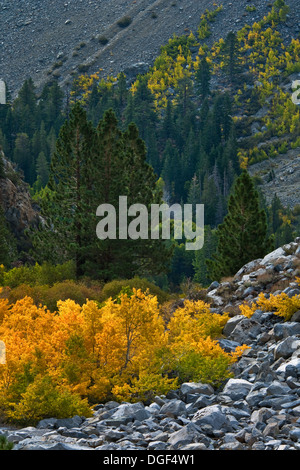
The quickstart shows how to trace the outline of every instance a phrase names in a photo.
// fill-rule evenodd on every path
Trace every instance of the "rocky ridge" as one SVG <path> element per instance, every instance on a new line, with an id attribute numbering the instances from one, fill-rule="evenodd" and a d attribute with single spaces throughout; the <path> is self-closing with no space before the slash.
<path id="1" fill-rule="evenodd" d="M 294 278 L 299 275 L 300 257 L 300 237 L 293 242 L 279 248 L 262 259 L 248 263 L 231 280 L 218 284 L 214 282 L 206 292 L 215 311 L 227 311 L 231 306 L 231 317 L 225 326 L 220 344 L 227 351 L 234 350 L 237 345 L 244 344 L 250 346 L 232 369 L 234 377 L 229 379 L 219 391 L 204 383 L 185 383 L 177 390 L 169 392 L 167 396 L 157 396 L 150 404 L 109 402 L 95 407 L 93 416 L 86 419 L 77 415 L 69 419 L 44 419 L 35 427 L 1 430 L 14 445 L 14 450 L 58 450 L 149 451 L 246 450 L 300 450 L 300 310 L 288 322 L 273 313 L 257 310 L 251 318 L 238 314 L 238 305 L 245 301 L 254 302 L 259 292 L 270 293 L 286 292 L 288 296 L 300 295 L 300 289 Z M 228 291 L 232 301 L 228 303 Z"/>
<path id="2" fill-rule="evenodd" d="M 37 228 L 42 221 L 40 213 L 40 209 L 36 203 L 32 200 L 29 185 L 24 182 L 22 175 L 18 173 L 12 163 L 6 159 L 2 151 L 0 149 L 0 157 L 3 160 L 5 173 L 5 178 L 0 178 L 0 203 L 4 211 L 5 217 L 16 240 L 22 251 L 26 251 L 30 244 L 28 237 L 26 234 L 26 230 L 32 228 Z"/>

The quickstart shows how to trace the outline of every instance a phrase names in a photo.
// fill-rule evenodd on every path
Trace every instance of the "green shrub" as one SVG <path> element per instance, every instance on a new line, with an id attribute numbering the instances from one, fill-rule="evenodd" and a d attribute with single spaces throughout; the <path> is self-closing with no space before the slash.
<path id="1" fill-rule="evenodd" d="M 74 262 L 70 261 L 56 266 L 46 262 L 41 265 L 36 263 L 34 266 L 26 266 L 16 267 L 8 271 L 3 271 L 1 277 L 3 286 L 7 286 L 11 288 L 14 288 L 23 284 L 31 286 L 40 285 L 47 285 L 51 286 L 58 282 L 61 282 L 65 280 L 75 280 L 75 267 Z"/>
<path id="2" fill-rule="evenodd" d="M 132 20 L 133 19 L 129 16 L 125 16 L 123 17 L 119 20 L 117 22 L 118 26 L 122 27 L 123 28 L 127 27 L 131 24 Z"/>
<path id="3" fill-rule="evenodd" d="M 109 41 L 107 37 L 102 35 L 102 37 L 101 35 L 98 39 L 101 45 L 106 45 Z"/>
<path id="4" fill-rule="evenodd" d="M 6 437 L 3 433 L 1 436 L 0 434 L 0 450 L 12 450 L 14 446 L 14 444 L 13 443 L 8 441 L 7 436 Z"/>
<path id="5" fill-rule="evenodd" d="M 70 280 L 67 280 L 56 284 L 49 288 L 44 288 L 40 294 L 40 298 L 42 298 L 42 304 L 47 306 L 48 309 L 53 312 L 57 310 L 57 302 L 60 300 L 65 300 L 70 299 L 80 305 L 83 305 L 87 299 L 92 300 L 100 300 L 100 292 L 95 289 L 88 287 L 84 284 Z"/>
<path id="6" fill-rule="evenodd" d="M 149 293 L 153 295 L 157 296 L 158 302 L 163 303 L 169 299 L 169 295 L 157 286 L 145 279 L 136 277 L 128 280 L 115 280 L 108 283 L 103 287 L 101 295 L 101 301 L 104 301 L 110 297 L 114 299 L 117 298 L 121 291 L 124 291 L 124 289 L 132 290 L 133 288 L 140 289 L 145 293 L 149 288 Z"/>
<path id="7" fill-rule="evenodd" d="M 90 417 L 92 413 L 87 401 L 82 399 L 77 395 L 66 390 L 62 390 L 56 385 L 53 382 L 49 376 L 37 376 L 33 383 L 29 384 L 26 390 L 22 395 L 22 399 L 18 402 L 13 404 L 11 408 L 7 413 L 9 420 L 16 423 L 30 425 L 36 425 L 38 421 L 49 417 L 62 418 L 70 418 L 76 415 Z"/>
<path id="8" fill-rule="evenodd" d="M 7 298 L 10 304 L 12 304 L 21 299 L 27 296 L 32 298 L 36 306 L 42 305 L 47 307 L 52 312 L 57 311 L 57 302 L 60 300 L 65 300 L 70 299 L 80 305 L 83 305 L 87 299 L 92 300 L 100 301 L 100 294 L 101 290 L 100 286 L 89 287 L 83 283 L 70 280 L 66 280 L 61 282 L 56 283 L 52 286 L 42 285 L 31 286 L 25 283 L 9 290 L 4 290 L 1 296 Z"/>

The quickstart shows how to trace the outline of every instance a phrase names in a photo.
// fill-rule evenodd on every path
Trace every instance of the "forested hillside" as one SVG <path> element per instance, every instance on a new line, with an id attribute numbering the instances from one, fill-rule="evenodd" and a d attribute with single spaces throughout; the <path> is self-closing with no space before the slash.
<path id="1" fill-rule="evenodd" d="M 299 39 L 283 40 L 279 31 L 288 14 L 288 6 L 278 0 L 267 15 L 253 24 L 244 26 L 236 33 L 231 33 L 211 46 L 207 45 L 214 22 L 223 11 L 222 4 L 202 15 L 197 30 L 182 36 L 174 36 L 161 48 L 161 52 L 148 72 L 129 83 L 124 73 L 99 79 L 99 73 L 79 75 L 74 81 L 71 91 L 66 94 L 59 86 L 56 80 L 50 80 L 38 95 L 32 78 L 25 81 L 16 99 L 1 108 L 1 129 L 0 140 L 5 155 L 24 176 L 25 183 L 29 183 L 34 200 L 41 204 L 47 193 L 50 168 L 56 149 L 56 143 L 63 124 L 69 116 L 74 102 L 80 103 L 86 114 L 86 118 L 96 129 L 108 110 L 113 110 L 114 133 L 125 132 L 133 121 L 145 146 L 146 158 L 157 177 L 159 189 L 163 191 L 163 199 L 169 203 L 202 203 L 205 207 L 206 241 L 204 249 L 197 253 L 187 253 L 182 244 L 176 243 L 168 275 L 159 278 L 160 285 L 172 289 L 188 278 L 206 285 L 210 280 L 205 261 L 216 249 L 215 230 L 226 216 L 228 199 L 234 180 L 243 168 L 248 168 L 253 175 L 252 166 L 258 162 L 271 161 L 297 149 L 299 144 L 299 108 L 292 100 L 292 83 L 298 74 L 300 48 Z M 267 202 L 260 191 L 261 175 L 254 179 L 261 198 L 261 204 L 267 213 L 269 235 L 274 233 L 276 246 L 290 240 L 297 228 L 300 208 L 295 204 L 291 207 L 285 207 L 275 193 Z M 44 260 L 37 251 L 31 255 L 36 262 L 53 261 L 53 251 L 50 245 L 48 250 L 43 249 Z M 96 204 L 102 202 L 100 193 L 89 212 L 94 215 Z M 272 181 L 274 171 L 270 170 L 267 179 Z M 47 251 L 52 253 L 47 260 Z M 114 277 L 122 274 L 115 272 Z"/>
<path id="2" fill-rule="evenodd" d="M 244 265 L 254 259 L 262 258 L 274 248 L 292 241 L 299 232 L 300 210 L 297 188 L 291 206 L 274 192 L 266 199 L 264 183 L 277 182 L 280 175 L 270 168 L 300 149 L 300 125 L 297 92 L 292 86 L 300 73 L 300 39 L 298 35 L 281 37 L 290 9 L 283 0 L 277 0 L 269 5 L 267 14 L 215 41 L 211 41 L 211 32 L 219 15 L 224 14 L 224 5 L 215 5 L 203 13 L 196 28 L 178 36 L 174 34 L 161 48 L 152 66 L 132 79 L 122 72 L 104 77 L 100 70 L 92 73 L 79 67 L 69 88 L 62 88 L 54 75 L 38 90 L 32 77 L 25 80 L 15 99 L 8 96 L 7 104 L 0 105 L 0 144 L 3 151 L 0 161 L 0 193 L 2 201 L 0 216 L 0 310 L 1 334 L 13 352 L 7 370 L 9 386 L 4 387 L 5 375 L 1 376 L 3 393 L 0 403 L 8 417 L 18 421 L 32 412 L 32 421 L 51 413 L 61 414 L 65 402 L 68 413 L 88 414 L 88 404 L 110 399 L 136 399 L 148 397 L 149 389 L 164 393 L 184 380 L 208 380 L 218 386 L 229 376 L 228 368 L 243 352 L 243 347 L 228 355 L 214 341 L 228 320 L 227 312 L 215 316 L 203 299 L 205 290 L 212 282 L 231 277 Z M 128 204 L 143 203 L 148 209 L 153 204 L 203 204 L 205 212 L 204 247 L 197 251 L 186 251 L 185 239 L 124 239 L 117 230 L 115 240 L 96 237 L 97 208 L 102 202 L 117 207 L 119 196 L 127 196 Z M 37 215 L 33 223 L 26 223 L 21 240 L 13 230 L 7 199 L 7 181 L 29 193 Z M 33 410 L 34 397 L 45 394 L 49 390 L 52 409 Z M 255 13 L 254 2 L 247 4 L 245 11 Z M 259 173 L 256 165 L 272 162 Z M 28 330 L 23 334 L 17 327 L 26 323 Z M 17 362 L 21 348 L 25 358 Z M 16 405 L 21 396 L 25 397 L 20 406 Z"/>

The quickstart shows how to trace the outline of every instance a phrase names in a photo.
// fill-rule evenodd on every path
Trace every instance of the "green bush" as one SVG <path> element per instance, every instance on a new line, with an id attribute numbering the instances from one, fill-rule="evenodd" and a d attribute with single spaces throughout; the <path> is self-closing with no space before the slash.
<path id="1" fill-rule="evenodd" d="M 25 284 L 30 286 L 41 285 L 47 285 L 51 286 L 58 282 L 61 282 L 65 280 L 75 280 L 75 267 L 73 262 L 70 261 L 56 266 L 46 262 L 41 265 L 36 263 L 34 266 L 26 266 L 16 267 L 8 271 L 3 271 L 1 275 L 2 285 L 12 288 Z"/>
<path id="2" fill-rule="evenodd" d="M 118 26 L 122 27 L 123 28 L 127 27 L 131 24 L 132 20 L 133 19 L 129 16 L 125 16 L 123 17 L 117 22 Z"/>
<path id="3" fill-rule="evenodd" d="M 3 434 L 1 435 L 0 436 L 0 450 L 12 450 L 14 446 L 14 444 L 13 443 L 8 441 L 6 436 Z"/>
<path id="4" fill-rule="evenodd" d="M 60 300 L 65 300 L 69 299 L 73 300 L 80 305 L 83 305 L 87 299 L 92 300 L 100 301 L 100 294 L 101 290 L 99 286 L 88 287 L 84 283 L 76 282 L 72 280 L 67 280 L 56 283 L 52 286 L 42 285 L 31 286 L 26 284 L 22 284 L 8 291 L 4 290 L 1 297 L 6 297 L 11 304 L 27 296 L 32 298 L 34 302 L 38 307 L 41 304 L 47 307 L 52 312 L 57 311 L 57 302 Z"/>
<path id="5" fill-rule="evenodd" d="M 33 382 L 29 384 L 26 390 L 22 395 L 22 399 L 18 402 L 13 404 L 10 410 L 7 414 L 10 421 L 21 424 L 32 425 L 36 425 L 38 421 L 49 417 L 62 418 L 70 418 L 76 415 L 90 417 L 92 413 L 87 401 L 82 399 L 77 395 L 66 390 L 60 390 L 58 386 L 54 384 L 50 377 L 46 376 L 41 377 L 37 376 Z"/>
<path id="6" fill-rule="evenodd" d="M 98 39 L 101 45 L 106 45 L 109 41 L 107 37 L 102 35 L 102 37 L 101 35 Z"/>
<path id="7" fill-rule="evenodd" d="M 110 297 L 114 299 L 117 298 L 121 291 L 124 291 L 124 289 L 128 289 L 132 290 L 133 288 L 140 289 L 145 293 L 149 288 L 149 293 L 153 295 L 157 296 L 158 302 L 163 303 L 169 299 L 169 294 L 164 291 L 154 284 L 145 279 L 136 277 L 128 280 L 115 280 L 108 283 L 103 287 L 101 294 L 101 301 L 104 301 Z"/>
<path id="8" fill-rule="evenodd" d="M 57 301 L 61 300 L 63 301 L 69 299 L 74 300 L 77 304 L 82 305 L 86 302 L 87 299 L 92 300 L 100 300 L 100 292 L 93 288 L 88 287 L 84 284 L 70 280 L 70 281 L 67 280 L 56 284 L 49 288 L 45 288 L 42 296 L 42 304 L 47 306 L 48 309 L 53 312 L 57 309 Z"/>

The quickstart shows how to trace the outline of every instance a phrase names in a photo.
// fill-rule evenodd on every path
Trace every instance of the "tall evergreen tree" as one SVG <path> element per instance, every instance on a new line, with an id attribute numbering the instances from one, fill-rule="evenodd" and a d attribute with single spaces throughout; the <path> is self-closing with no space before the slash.
<path id="1" fill-rule="evenodd" d="M 88 176 L 89 168 L 93 164 L 92 160 L 93 140 L 95 132 L 91 124 L 87 121 L 85 112 L 77 103 L 70 114 L 70 118 L 63 124 L 56 146 L 56 150 L 52 158 L 47 196 L 43 202 L 42 208 L 47 224 L 42 231 L 36 234 L 35 241 L 36 250 L 41 249 L 43 255 L 47 259 L 57 263 L 67 259 L 74 259 L 76 267 L 76 272 L 78 277 L 83 274 L 84 254 L 84 246 L 83 241 L 85 230 L 89 215 L 87 210 L 88 206 L 88 195 L 85 182 Z"/>
<path id="2" fill-rule="evenodd" d="M 236 33 L 232 31 L 230 31 L 225 38 L 223 59 L 225 67 L 225 70 L 229 78 L 232 84 L 236 80 L 241 68 L 240 69 L 239 48 L 238 41 Z"/>
<path id="3" fill-rule="evenodd" d="M 211 260 L 207 260 L 210 279 L 219 280 L 223 277 L 234 275 L 243 265 L 252 260 L 263 257 L 273 248 L 273 239 L 267 235 L 267 219 L 265 211 L 260 208 L 258 193 L 250 176 L 247 171 L 243 171 L 234 184 L 233 191 L 229 198 L 228 205 L 228 212 L 223 221 L 217 228 L 217 233 L 218 243 L 216 252 Z"/>
<path id="4" fill-rule="evenodd" d="M 99 219 L 96 215 L 98 206 L 105 203 L 113 206 L 116 211 L 116 221 L 119 220 L 119 196 L 128 196 L 128 207 L 135 203 L 140 203 L 148 207 L 153 203 L 161 203 L 161 197 L 156 187 L 156 178 L 151 167 L 146 163 L 146 150 L 144 142 L 140 139 L 136 125 L 131 124 L 124 133 L 119 129 L 116 115 L 112 110 L 108 110 L 96 128 L 87 119 L 86 113 L 77 102 L 61 130 L 51 164 L 49 182 L 43 206 L 43 211 L 47 226 L 35 236 L 35 247 L 46 259 L 58 262 L 71 259 L 75 261 L 77 278 L 83 275 L 109 280 L 118 277 L 132 277 L 136 274 L 141 274 L 162 272 L 166 268 L 171 250 L 159 240 L 140 240 L 122 239 L 116 229 L 116 239 L 97 239 L 96 230 Z"/>
<path id="5" fill-rule="evenodd" d="M 200 62 L 199 67 L 196 73 L 196 80 L 198 84 L 200 94 L 203 100 L 210 94 L 210 81 L 211 77 L 210 66 L 206 58 L 207 57 L 203 57 Z"/>

